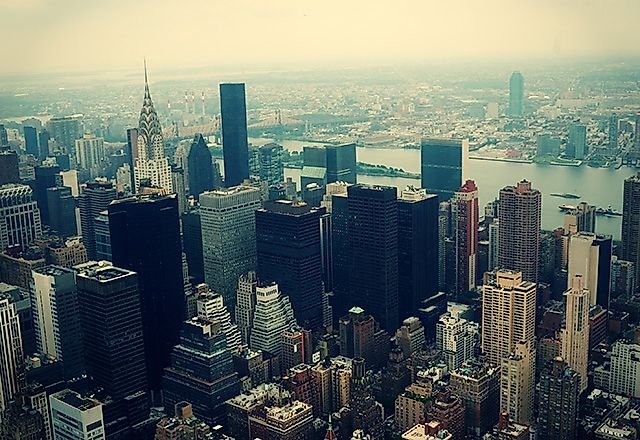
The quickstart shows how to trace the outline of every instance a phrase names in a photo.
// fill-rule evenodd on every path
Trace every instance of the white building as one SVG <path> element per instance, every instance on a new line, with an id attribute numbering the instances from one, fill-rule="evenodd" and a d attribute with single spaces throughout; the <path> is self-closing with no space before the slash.
<path id="1" fill-rule="evenodd" d="M 84 397 L 73 391 L 68 389 L 49 395 L 54 440 L 101 440 L 105 439 L 104 423 L 101 403 L 95 400 Z"/>
<path id="2" fill-rule="evenodd" d="M 26 185 L 10 183 L 0 186 L 0 250 L 4 250 L 6 247 L 18 245 L 25 246 L 42 234 L 40 211 L 34 198 L 32 189 Z"/>
<path id="3" fill-rule="evenodd" d="M 589 309 L 590 293 L 588 289 L 584 288 L 584 280 L 581 275 L 577 275 L 570 279 L 570 288 L 565 292 L 566 304 L 566 312 L 565 327 L 562 331 L 561 335 L 562 349 L 562 356 L 570 368 L 577 372 L 580 377 L 580 382 L 579 391 L 581 392 L 585 390 L 588 384 L 587 370 L 588 364 L 589 342 Z"/>
<path id="4" fill-rule="evenodd" d="M 242 341 L 240 332 L 237 324 L 232 323 L 230 314 L 224 303 L 222 296 L 211 291 L 207 284 L 203 283 L 196 286 L 197 296 L 197 316 L 215 321 L 220 322 L 222 331 L 226 338 L 227 346 L 232 353 L 235 353 L 242 350 Z"/>
<path id="5" fill-rule="evenodd" d="M 256 301 L 256 291 L 258 283 L 256 273 L 250 271 L 247 275 L 243 275 L 239 278 L 238 282 L 235 313 L 235 321 L 240 331 L 243 343 L 248 345 L 250 340 L 251 326 L 252 328 Z"/>
<path id="6" fill-rule="evenodd" d="M 600 264 L 611 265 L 611 252 L 610 239 L 607 246 L 601 246 L 602 242 L 596 234 L 585 232 L 580 232 L 570 236 L 568 258 L 568 279 L 571 280 L 577 275 L 583 275 L 584 288 L 588 289 L 590 293 L 590 305 L 595 305 L 599 296 L 598 289 L 602 286 L 610 290 L 610 271 L 603 272 L 599 270 Z M 600 280 L 599 276 L 609 274 L 609 278 L 605 280 Z M 599 304 L 606 308 L 608 304 Z"/>
<path id="7" fill-rule="evenodd" d="M 83 138 L 75 140 L 76 160 L 79 167 L 85 170 L 88 170 L 93 177 L 97 176 L 104 163 L 106 155 L 105 156 L 104 140 L 103 138 L 94 136 L 90 134 L 85 134 Z"/>
<path id="8" fill-rule="evenodd" d="M 640 397 L 640 345 L 622 341 L 615 342 L 612 348 L 611 359 L 610 392 L 627 396 Z"/>
<path id="9" fill-rule="evenodd" d="M 234 310 L 237 283 L 240 276 L 256 270 L 256 240 L 255 211 L 261 206 L 260 191 L 255 188 L 244 185 L 201 193 L 199 197 L 205 282 L 210 286 L 213 291 L 222 295 L 225 303 L 229 310 Z"/>
<path id="10" fill-rule="evenodd" d="M 475 347 L 478 336 L 478 324 L 459 317 L 454 317 L 448 312 L 440 316 L 438 323 L 436 325 L 436 348 L 442 351 L 445 362 L 450 371 L 457 369 L 466 361 L 474 357 L 475 353 Z"/>
<path id="11" fill-rule="evenodd" d="M 23 355 L 19 318 L 14 300 L 9 291 L 5 291 L 4 287 L 13 287 L 0 282 L 0 412 L 5 410 L 7 405 L 19 390 L 19 383 L 18 378 Z"/>
<path id="12" fill-rule="evenodd" d="M 281 294 L 276 283 L 266 286 L 257 286 L 256 291 L 256 304 L 250 336 L 250 348 L 253 350 L 261 350 L 275 355 L 280 353 L 281 341 L 283 332 L 297 325 L 290 302 L 288 297 Z"/>

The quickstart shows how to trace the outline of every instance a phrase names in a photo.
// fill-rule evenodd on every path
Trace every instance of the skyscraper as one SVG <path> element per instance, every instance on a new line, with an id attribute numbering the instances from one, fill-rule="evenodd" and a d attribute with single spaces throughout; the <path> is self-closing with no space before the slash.
<path id="1" fill-rule="evenodd" d="M 126 145 L 126 153 L 130 171 L 131 175 L 131 184 L 132 191 L 134 187 L 135 177 L 134 173 L 135 169 L 135 164 L 138 158 L 138 128 L 128 128 L 126 131 L 127 142 Z"/>
<path id="2" fill-rule="evenodd" d="M 256 304 L 256 292 L 258 285 L 257 277 L 255 272 L 250 272 L 240 276 L 237 286 L 237 297 L 235 313 L 235 321 L 241 333 L 242 342 L 248 345 L 250 340 L 250 336 Z"/>
<path id="3" fill-rule="evenodd" d="M 182 217 L 183 247 L 187 259 L 189 274 L 195 284 L 203 283 L 205 279 L 204 276 L 204 270 L 201 223 L 200 213 L 198 209 L 194 209 L 184 213 Z"/>
<path id="4" fill-rule="evenodd" d="M 640 173 L 626 179 L 624 183 L 623 202 L 623 212 L 621 242 L 622 242 L 622 259 L 634 263 L 636 270 L 636 286 L 640 285 Z M 640 129 L 636 122 L 636 147 L 640 146 Z M 640 121 L 640 116 L 637 120 Z"/>
<path id="5" fill-rule="evenodd" d="M 224 303 L 222 296 L 216 293 L 212 292 L 207 284 L 202 283 L 195 287 L 198 296 L 197 301 L 197 316 L 203 318 L 220 323 L 221 327 L 221 331 L 225 336 L 227 347 L 231 353 L 236 353 L 242 349 L 242 344 L 241 335 L 237 324 L 232 322 L 230 313 Z"/>
<path id="6" fill-rule="evenodd" d="M 258 160 L 259 176 L 262 181 L 266 181 L 270 185 L 276 185 L 279 183 L 284 181 L 283 152 L 284 148 L 280 145 L 275 143 L 269 143 L 258 147 Z"/>
<path id="7" fill-rule="evenodd" d="M 47 129 L 53 139 L 64 148 L 64 152 L 69 153 L 74 153 L 75 144 L 75 140 L 82 138 L 84 131 L 82 125 L 82 115 L 70 115 L 72 116 L 58 117 L 52 117 L 47 123 Z"/>
<path id="8" fill-rule="evenodd" d="M 515 117 L 524 115 L 524 79 L 522 74 L 518 71 L 514 71 L 510 77 L 509 88 L 509 116 Z"/>
<path id="9" fill-rule="evenodd" d="M 39 153 L 37 132 L 36 128 L 29 126 L 24 126 L 23 131 L 25 143 L 25 149 L 26 153 L 31 155 L 36 159 L 40 157 Z"/>
<path id="10" fill-rule="evenodd" d="M 636 397 L 640 397 L 640 344 L 634 344 L 628 341 L 622 340 L 618 340 L 613 344 L 611 354 L 611 364 L 610 391 L 618 394 Z"/>
<path id="11" fill-rule="evenodd" d="M 255 307 L 251 323 L 251 327 L 249 331 L 250 339 L 249 345 L 252 350 L 260 350 L 275 355 L 279 355 L 281 347 L 282 337 L 284 332 L 296 326 L 296 322 L 289 298 L 280 291 L 277 284 L 270 284 L 263 286 L 257 286 L 255 292 Z"/>
<path id="12" fill-rule="evenodd" d="M 394 332 L 398 325 L 399 316 L 398 311 L 398 214 L 396 188 L 374 185 L 356 184 L 348 187 L 348 233 L 349 305 L 363 308 L 373 315 L 383 328 Z"/>
<path id="13" fill-rule="evenodd" d="M 618 145 L 618 140 L 619 120 L 618 116 L 614 113 L 609 117 L 608 137 L 609 149 L 617 149 Z"/>
<path id="14" fill-rule="evenodd" d="M 452 209 L 454 217 L 455 227 L 454 237 L 455 241 L 455 289 L 456 293 L 463 294 L 476 287 L 477 269 L 478 239 L 478 222 L 479 218 L 478 197 L 478 189 L 474 181 L 468 179 L 455 194 L 452 203 Z"/>
<path id="15" fill-rule="evenodd" d="M 40 216 L 40 211 L 36 202 L 33 197 L 33 191 L 29 186 L 18 184 L 8 184 L 0 186 L 0 252 L 8 247 L 18 245 L 25 247 L 35 239 L 42 234 L 42 228 Z"/>
<path id="16" fill-rule="evenodd" d="M 7 131 L 4 125 L 5 124 L 0 124 L 0 147 L 3 147 L 8 145 L 8 138 Z"/>
<path id="17" fill-rule="evenodd" d="M 152 186 L 164 189 L 169 193 L 173 192 L 171 173 L 171 168 L 164 152 L 164 140 L 161 125 L 150 95 L 147 77 L 146 64 L 145 62 L 145 87 L 143 105 L 140 112 L 139 125 L 137 135 L 137 152 L 138 156 L 134 164 L 134 188 L 137 193 L 143 180 L 148 180 Z"/>
<path id="18" fill-rule="evenodd" d="M 87 253 L 90 260 L 96 259 L 96 246 L 95 231 L 96 219 L 102 211 L 106 210 L 111 202 L 117 198 L 117 191 L 111 182 L 90 181 L 84 187 L 78 199 L 80 217 L 82 241 L 87 249 Z"/>
<path id="19" fill-rule="evenodd" d="M 9 183 L 20 183 L 19 162 L 18 154 L 14 150 L 4 149 L 0 149 L 0 186 Z"/>
<path id="20" fill-rule="evenodd" d="M 240 185 L 243 181 L 249 177 L 247 126 L 245 89 L 245 83 L 224 83 L 220 85 L 220 102 L 222 125 L 222 134 L 224 161 L 224 168 L 225 186 L 230 187 Z"/>
<path id="21" fill-rule="evenodd" d="M 259 279 L 265 282 L 277 282 L 282 292 L 290 298 L 297 320 L 303 327 L 316 330 L 322 327 L 322 308 L 324 292 L 322 276 L 322 267 L 320 235 L 320 218 L 325 212 L 325 208 L 315 208 L 303 202 L 275 201 L 267 201 L 263 208 L 256 211 L 256 227 L 257 271 Z"/>
<path id="22" fill-rule="evenodd" d="M 81 320 L 83 331 L 87 373 L 114 399 L 122 414 L 126 416 L 128 425 L 132 426 L 145 420 L 149 414 L 149 397 L 147 393 L 148 386 L 146 370 L 140 296 L 138 285 L 138 275 L 134 272 L 117 267 L 106 261 L 97 262 L 93 261 L 75 267 Z"/>
<path id="23" fill-rule="evenodd" d="M 640 112 L 636 112 L 635 125 L 634 144 L 634 148 L 636 152 L 640 152 Z"/>
<path id="24" fill-rule="evenodd" d="M 576 440 L 576 422 L 578 414 L 578 401 L 580 376 L 560 358 L 556 358 L 543 368 L 540 379 L 538 414 L 538 427 L 537 431 L 539 440 Z"/>
<path id="25" fill-rule="evenodd" d="M 94 135 L 85 134 L 82 138 L 75 141 L 75 149 L 77 165 L 82 169 L 89 171 L 92 177 L 97 177 L 104 166 L 105 156 L 104 138 L 93 136 Z"/>
<path id="26" fill-rule="evenodd" d="M 355 142 L 350 144 L 330 145 L 325 146 L 326 152 L 326 172 L 327 183 L 340 182 L 345 182 L 353 184 L 357 184 L 357 171 L 356 146 Z"/>
<path id="27" fill-rule="evenodd" d="M 21 364 L 23 360 L 23 348 L 20 327 L 20 321 L 14 299 L 10 293 L 0 292 L 0 347 L 3 347 L 0 351 L 0 412 L 3 412 L 19 390 L 20 384 Z"/>
<path id="28" fill-rule="evenodd" d="M 63 237 L 77 236 L 76 213 L 76 202 L 71 193 L 71 188 L 64 186 L 47 188 L 47 209 L 49 213 L 49 225 L 51 229 Z"/>
<path id="29" fill-rule="evenodd" d="M 39 150 L 39 159 L 42 160 L 46 159 L 50 155 L 49 146 L 50 136 L 48 130 L 43 130 L 38 134 Z"/>
<path id="30" fill-rule="evenodd" d="M 192 404 L 194 413 L 198 418 L 209 424 L 214 425 L 221 423 L 225 417 L 225 402 L 240 393 L 240 384 L 237 373 L 233 370 L 233 362 L 231 353 L 227 347 L 225 337 L 221 329 L 221 323 L 198 317 L 184 322 L 180 334 L 180 341 L 171 352 L 171 365 L 165 368 L 163 380 L 163 403 L 166 408 L 174 407 L 178 402 L 187 401 Z"/>
<path id="31" fill-rule="evenodd" d="M 538 190 L 532 188 L 530 182 L 523 180 L 515 186 L 507 186 L 500 190 L 499 228 L 498 247 L 498 267 L 521 272 L 523 280 L 537 283 L 538 278 L 542 196 Z"/>
<path id="32" fill-rule="evenodd" d="M 434 194 L 429 194 L 423 189 L 409 187 L 402 191 L 397 201 L 398 215 L 398 291 L 403 293 L 399 295 L 399 314 L 401 319 L 415 315 L 423 300 L 436 294 L 438 290 L 438 196 Z"/>
<path id="33" fill-rule="evenodd" d="M 436 348 L 442 351 L 444 360 L 450 371 L 452 371 L 462 366 L 463 363 L 471 359 L 475 356 L 475 347 L 478 334 L 478 328 L 477 324 L 460 317 L 454 317 L 449 313 L 440 316 L 438 323 L 436 325 Z"/>
<path id="34" fill-rule="evenodd" d="M 188 181 L 189 193 L 193 195 L 197 198 L 202 193 L 214 189 L 213 167 L 211 154 L 203 137 L 201 134 L 196 134 L 187 157 L 188 174 Z"/>
<path id="35" fill-rule="evenodd" d="M 536 319 L 536 284 L 524 280 L 521 272 L 501 270 L 486 274 L 482 297 L 482 351 L 494 365 L 500 365 L 501 359 L 511 354 L 519 342 L 534 344 Z"/>
<path id="36" fill-rule="evenodd" d="M 84 372 L 84 357 L 79 309 L 75 279 L 75 271 L 57 266 L 46 266 L 33 269 L 30 288 L 31 306 L 36 337 L 38 351 L 58 359 L 63 365 L 63 374 L 66 379 L 76 378 Z"/>
<path id="37" fill-rule="evenodd" d="M 579 375 L 579 392 L 584 391 L 588 384 L 587 369 L 588 365 L 589 345 L 589 310 L 590 292 L 585 286 L 583 275 L 576 275 L 569 279 L 570 284 L 568 290 L 564 293 L 566 300 L 565 327 L 562 331 L 561 337 L 562 347 L 562 357 L 566 361 L 568 366 Z"/>
<path id="38" fill-rule="evenodd" d="M 577 275 L 582 275 L 583 287 L 589 290 L 590 296 L 589 301 L 590 305 L 599 305 L 605 309 L 609 310 L 609 303 L 611 276 L 612 238 L 608 236 L 600 236 L 592 233 L 580 232 L 571 236 L 569 243 L 568 268 L 568 280 L 572 279 Z M 570 364 L 573 369 L 579 372 L 574 366 Z"/>
<path id="39" fill-rule="evenodd" d="M 533 421 L 535 389 L 535 349 L 532 341 L 520 341 L 515 343 L 513 351 L 508 355 L 501 359 L 501 386 L 500 403 L 501 413 L 507 413 L 516 423 L 530 425 Z"/>
<path id="40" fill-rule="evenodd" d="M 566 234 L 573 234 L 577 232 L 586 232 L 595 233 L 596 225 L 596 207 L 585 202 L 580 202 L 575 208 L 565 214 L 564 219 L 564 229 Z"/>
<path id="41" fill-rule="evenodd" d="M 50 188 L 60 186 L 62 185 L 62 179 L 60 173 L 60 166 L 51 163 L 38 166 L 35 167 L 35 181 L 32 186 L 34 195 L 41 213 L 42 224 L 49 225 L 49 214 L 47 200 L 47 189 Z"/>
<path id="42" fill-rule="evenodd" d="M 256 269 L 255 212 L 260 206 L 260 191 L 252 187 L 238 186 L 206 192 L 200 195 L 200 212 L 205 281 L 213 291 L 222 295 L 226 306 L 233 312 L 235 305 L 235 291 L 238 277 Z"/>
<path id="43" fill-rule="evenodd" d="M 569 128 L 568 140 L 567 147 L 566 155 L 575 159 L 579 160 L 583 160 L 587 152 L 586 135 L 586 126 L 578 124 L 572 124 Z"/>
<path id="44" fill-rule="evenodd" d="M 460 188 L 466 178 L 466 170 L 467 166 L 469 145 L 468 140 L 434 139 L 423 139 L 421 145 L 421 186 L 426 189 L 431 193 L 438 194 L 440 202 L 447 201 L 453 197 L 455 192 Z"/>
<path id="45" fill-rule="evenodd" d="M 110 233 L 113 264 L 119 267 L 137 272 L 142 311 L 142 319 L 148 377 L 151 391 L 159 390 L 162 370 L 169 362 L 169 354 L 171 349 L 177 342 L 185 308 L 178 210 L 178 205 L 175 195 L 166 196 L 142 195 L 113 201 L 108 208 Z"/>

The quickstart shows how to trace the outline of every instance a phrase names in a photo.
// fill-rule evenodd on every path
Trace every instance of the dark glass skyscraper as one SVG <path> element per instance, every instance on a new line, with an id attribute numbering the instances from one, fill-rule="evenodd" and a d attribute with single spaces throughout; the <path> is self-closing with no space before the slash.
<path id="1" fill-rule="evenodd" d="M 96 219 L 102 211 L 106 210 L 110 203 L 117 198 L 117 191 L 111 182 L 104 182 L 92 181 L 87 183 L 79 197 L 78 202 L 80 213 L 82 240 L 87 250 L 88 258 L 92 260 L 97 258 L 96 251 L 96 246 L 95 229 Z"/>
<path id="2" fill-rule="evenodd" d="M 8 149 L 0 149 L 0 186 L 9 183 L 20 183 L 19 168 L 19 158 L 16 151 Z"/>
<path id="3" fill-rule="evenodd" d="M 326 145 L 326 167 L 327 171 L 326 175 L 327 183 L 338 182 L 344 182 L 353 184 L 357 183 L 357 172 L 356 147 L 355 143 L 338 145 Z"/>
<path id="4" fill-rule="evenodd" d="M 245 87 L 245 83 L 222 83 L 220 87 L 221 110 L 225 183 L 225 187 L 232 187 L 240 184 L 249 177 L 247 127 L 246 108 Z"/>
<path id="5" fill-rule="evenodd" d="M 47 199 L 47 189 L 63 185 L 62 184 L 62 179 L 60 175 L 60 167 L 56 165 L 50 165 L 46 166 L 35 166 L 35 181 L 32 186 L 36 200 L 40 209 L 42 221 L 44 224 L 49 225 L 49 213 Z"/>
<path id="6" fill-rule="evenodd" d="M 38 137 L 39 147 L 39 159 L 42 160 L 49 156 L 49 146 L 50 136 L 47 130 L 44 130 L 39 133 Z"/>
<path id="7" fill-rule="evenodd" d="M 39 153 L 37 132 L 36 128 L 28 126 L 24 126 L 23 131 L 25 143 L 25 147 L 26 153 L 32 155 L 37 159 L 40 157 Z"/>
<path id="8" fill-rule="evenodd" d="M 189 275 L 193 278 L 193 284 L 196 285 L 204 282 L 204 273 L 203 250 L 200 212 L 197 210 L 192 210 L 183 214 L 182 218 L 183 248 L 187 259 Z"/>
<path id="9" fill-rule="evenodd" d="M 188 178 L 189 192 L 197 199 L 202 192 L 208 191 L 214 189 L 214 180 L 212 158 L 211 154 L 203 137 L 201 134 L 197 134 L 195 137 L 188 154 Z"/>
<path id="10" fill-rule="evenodd" d="M 640 285 L 640 173 L 635 176 L 631 176 L 624 181 L 623 198 L 623 211 L 621 240 L 622 244 L 622 259 L 632 262 L 635 266 L 636 285 Z"/>
<path id="11" fill-rule="evenodd" d="M 184 291 L 178 209 L 176 195 L 165 196 L 145 195 L 116 200 L 108 206 L 111 246 L 114 265 L 137 272 L 142 309 L 142 316 L 148 377 L 151 391 L 159 391 L 163 368 L 169 364 L 170 350 L 177 342 L 184 314 Z"/>
<path id="12" fill-rule="evenodd" d="M 257 270 L 259 279 L 265 282 L 275 281 L 280 287 L 282 293 L 289 296 L 297 321 L 306 328 L 317 329 L 322 326 L 322 303 L 324 291 L 322 278 L 323 274 L 320 239 L 320 218 L 325 212 L 325 208 L 315 208 L 303 202 L 275 201 L 277 202 L 265 202 L 264 208 L 256 211 Z"/>
<path id="13" fill-rule="evenodd" d="M 201 318 L 194 318 L 185 322 L 180 333 L 180 340 L 171 353 L 171 365 L 165 369 L 163 381 L 163 403 L 166 408 L 171 408 L 181 401 L 187 401 L 193 405 L 193 414 L 203 421 L 211 425 L 216 425 L 224 421 L 226 411 L 225 402 L 240 393 L 240 384 L 237 374 L 234 370 L 231 352 L 227 348 L 225 335 L 222 331 L 220 322 L 216 322 Z"/>
<path id="14" fill-rule="evenodd" d="M 130 426 L 145 420 L 149 414 L 149 401 L 144 346 L 140 299 L 137 273 L 114 266 L 108 262 L 89 262 L 73 268 L 78 272 L 76 278 L 84 339 L 87 372 L 117 403 L 118 407 L 127 418 Z"/>
<path id="15" fill-rule="evenodd" d="M 49 226 L 56 232 L 63 237 L 77 236 L 77 227 L 75 213 L 76 203 L 75 199 L 72 195 L 70 187 L 62 186 L 47 188 L 47 209 L 49 213 Z"/>
<path id="16" fill-rule="evenodd" d="M 509 116 L 522 116 L 524 113 L 524 80 L 523 75 L 518 71 L 516 71 L 511 74 L 509 85 Z"/>
<path id="17" fill-rule="evenodd" d="M 461 186 L 465 178 L 465 170 L 468 157 L 468 141 L 464 140 L 440 139 L 423 139 L 421 145 L 421 186 L 431 193 L 438 194 L 440 202 L 449 200 Z"/>
<path id="18" fill-rule="evenodd" d="M 439 206 L 438 201 L 438 196 L 434 194 L 427 194 L 425 190 L 410 188 L 402 192 L 397 204 L 398 210 L 398 268 L 399 314 L 401 320 L 410 316 L 416 316 L 423 300 L 436 294 L 438 290 L 438 250 L 439 246 L 438 223 Z"/>
<path id="19" fill-rule="evenodd" d="M 389 331 L 394 331 L 398 325 L 398 213 L 396 187 L 358 184 L 348 187 L 348 246 L 349 306 L 359 306 L 373 315 L 383 328 Z"/>

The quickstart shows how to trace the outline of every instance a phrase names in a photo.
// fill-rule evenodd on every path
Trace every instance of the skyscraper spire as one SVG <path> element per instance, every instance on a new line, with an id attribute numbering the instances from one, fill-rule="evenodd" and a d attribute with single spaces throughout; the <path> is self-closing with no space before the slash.
<path id="1" fill-rule="evenodd" d="M 145 83 L 145 87 L 148 88 L 148 79 L 147 72 L 146 57 L 144 57 L 144 69 Z"/>

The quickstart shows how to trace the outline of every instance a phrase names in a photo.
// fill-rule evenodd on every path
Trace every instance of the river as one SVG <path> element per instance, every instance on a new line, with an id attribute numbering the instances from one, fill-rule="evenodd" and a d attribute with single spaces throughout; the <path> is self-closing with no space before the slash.
<path id="1" fill-rule="evenodd" d="M 637 172 L 626 167 L 616 170 L 608 168 L 571 167 L 478 160 L 469 160 L 468 178 L 475 180 L 479 190 L 479 199 L 481 211 L 486 203 L 497 197 L 501 187 L 513 184 L 522 179 L 530 180 L 534 188 L 539 189 L 543 195 L 542 228 L 550 230 L 563 225 L 563 214 L 558 208 L 559 203 L 576 204 L 581 200 L 569 200 L 550 196 L 550 193 L 573 193 L 581 195 L 583 201 L 606 208 L 610 206 L 622 212 L 623 180 Z M 357 161 L 401 168 L 407 171 L 420 173 L 420 150 L 398 149 L 381 149 L 358 147 L 357 152 Z M 420 185 L 420 180 L 404 178 L 360 175 L 357 180 L 362 183 L 372 183 L 402 188 L 408 185 Z M 613 217 L 597 216 L 596 229 L 598 233 L 613 235 L 614 239 L 619 239 L 621 234 L 621 217 Z M 303 141 L 286 140 L 277 142 L 291 151 L 302 151 L 303 146 L 311 144 Z M 285 169 L 285 176 L 292 177 L 299 185 L 300 169 Z M 261 145 L 270 141 L 269 139 L 249 139 L 254 145 Z"/>

